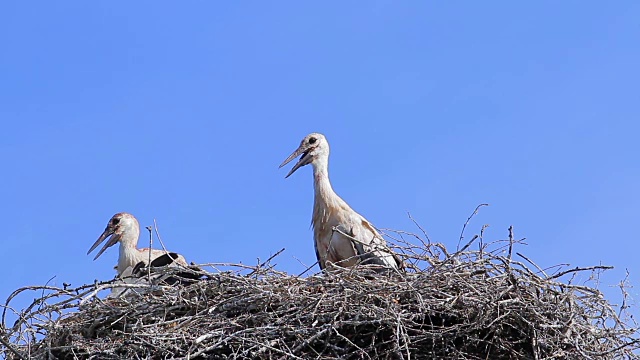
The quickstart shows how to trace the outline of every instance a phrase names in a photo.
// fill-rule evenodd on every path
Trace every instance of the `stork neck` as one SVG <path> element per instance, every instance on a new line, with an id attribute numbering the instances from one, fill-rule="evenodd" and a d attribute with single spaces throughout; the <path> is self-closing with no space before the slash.
<path id="1" fill-rule="evenodd" d="M 329 179 L 328 170 L 328 159 L 323 159 L 313 164 L 314 182 L 315 194 L 316 194 L 315 198 L 327 202 L 336 195 L 332 187 Z"/>
<path id="2" fill-rule="evenodd" d="M 121 245 L 121 249 L 123 248 L 134 249 L 137 247 L 137 243 L 139 238 L 139 228 L 135 226 L 131 226 L 124 229 L 120 241 Z"/>
<path id="3" fill-rule="evenodd" d="M 136 264 L 139 260 L 140 255 L 137 248 L 137 244 L 139 232 L 131 231 L 125 231 L 120 239 L 119 254 L 118 267 L 117 265 L 118 274 L 122 274 L 128 266 L 132 266 Z"/>

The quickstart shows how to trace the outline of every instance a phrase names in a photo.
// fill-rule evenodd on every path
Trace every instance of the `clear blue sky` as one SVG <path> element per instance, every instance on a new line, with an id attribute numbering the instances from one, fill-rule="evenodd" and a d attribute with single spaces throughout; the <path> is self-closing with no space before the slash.
<path id="1" fill-rule="evenodd" d="M 483 2 L 386 2 L 181 2 L 135 1 L 4 2 L 0 7 L 0 90 L 1 236 L 3 267 L 0 301 L 19 286 L 68 282 L 75 286 L 113 277 L 118 252 L 114 246 L 95 262 L 86 252 L 114 213 L 127 210 L 137 216 L 143 227 L 157 220 L 166 246 L 197 262 L 256 262 L 285 247 L 277 268 L 296 274 L 315 261 L 310 220 L 313 197 L 311 169 L 307 166 L 285 180 L 287 170 L 277 168 L 308 132 L 323 132 L 331 144 L 330 172 L 335 191 L 378 227 L 417 231 L 405 215 L 409 210 L 434 240 L 455 248 L 463 222 L 478 203 L 490 203 L 469 225 L 469 237 L 489 223 L 488 239 L 505 238 L 509 224 L 531 245 L 518 249 L 543 266 L 566 263 L 576 266 L 607 264 L 617 268 L 604 277 L 603 289 L 615 301 L 617 290 L 608 286 L 622 279 L 627 267 L 635 284 L 640 280 L 638 220 L 640 172 L 638 141 L 640 130 L 640 5 L 637 1 L 595 2 L 591 1 Z M 638 299 L 638 287 L 630 293 Z"/>

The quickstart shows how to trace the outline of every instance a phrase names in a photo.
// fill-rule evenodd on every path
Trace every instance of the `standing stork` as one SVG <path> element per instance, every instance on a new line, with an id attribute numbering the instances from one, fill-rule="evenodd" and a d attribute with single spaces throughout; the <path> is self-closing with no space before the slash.
<path id="1" fill-rule="evenodd" d="M 162 266 L 174 263 L 187 267 L 187 262 L 182 255 L 172 252 L 148 248 L 138 249 L 137 244 L 140 232 L 139 224 L 136 218 L 131 214 L 122 212 L 114 215 L 110 220 L 106 228 L 86 254 L 90 253 L 100 244 L 109 237 L 108 241 L 97 254 L 94 259 L 96 259 L 108 248 L 120 242 L 118 263 L 116 267 L 118 276 L 122 276 L 126 269 L 131 267 L 133 273 L 142 267 L 146 267 L 150 259 L 151 261 L 151 266 Z"/>
<path id="2" fill-rule="evenodd" d="M 403 269 L 402 262 L 393 251 L 389 249 L 385 241 L 373 225 L 362 216 L 351 208 L 347 203 L 334 192 L 329 179 L 328 172 L 329 145 L 324 135 L 317 133 L 312 133 L 303 138 L 299 147 L 280 165 L 280 169 L 298 156 L 303 155 L 284 178 L 287 178 L 301 167 L 309 164 L 313 165 L 314 185 L 315 193 L 312 220 L 316 255 L 321 269 L 325 269 L 330 262 L 343 267 L 350 267 L 359 263 L 381 265 L 387 268 L 396 269 Z"/>

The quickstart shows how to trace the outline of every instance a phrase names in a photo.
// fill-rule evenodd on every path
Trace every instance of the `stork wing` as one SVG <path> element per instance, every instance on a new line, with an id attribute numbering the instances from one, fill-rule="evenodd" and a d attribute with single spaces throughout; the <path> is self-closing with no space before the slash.
<path id="1" fill-rule="evenodd" d="M 361 230 L 360 234 L 353 234 L 355 239 L 361 240 L 358 242 L 354 241 L 354 245 L 359 255 L 363 259 L 363 263 L 376 264 L 398 269 L 403 269 L 404 267 L 402 260 L 387 246 L 386 242 L 373 225 L 363 218 L 362 219 L 360 224 L 361 226 Z"/>
<path id="2" fill-rule="evenodd" d="M 315 250 L 321 269 L 326 268 L 326 261 L 344 267 L 354 266 L 359 263 L 380 265 L 388 269 L 398 269 L 403 268 L 401 261 L 387 245 L 385 240 L 371 224 L 364 217 L 352 211 L 349 215 L 337 220 L 338 224 L 321 227 L 315 236 Z"/>
<path id="3" fill-rule="evenodd" d="M 314 247 L 316 255 L 317 261 L 321 271 L 324 270 L 325 266 L 325 262 L 324 259 L 321 258 L 319 250 L 317 241 L 314 241 Z"/>
<path id="4" fill-rule="evenodd" d="M 166 266 L 174 262 L 179 256 L 179 254 L 173 252 L 169 252 L 157 257 L 151 261 L 150 267 L 157 267 Z M 141 261 L 135 265 L 133 269 L 132 274 L 138 276 L 142 275 L 139 273 L 141 269 L 147 267 L 146 261 Z"/>

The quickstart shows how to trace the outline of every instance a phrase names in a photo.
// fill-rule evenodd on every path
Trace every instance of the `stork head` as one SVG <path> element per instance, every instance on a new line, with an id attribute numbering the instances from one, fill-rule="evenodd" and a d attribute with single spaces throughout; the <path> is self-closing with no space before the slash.
<path id="1" fill-rule="evenodd" d="M 302 155 L 298 161 L 286 176 L 285 178 L 289 177 L 292 174 L 300 167 L 310 164 L 315 164 L 320 160 L 327 159 L 329 154 L 329 145 L 324 135 L 317 133 L 311 133 L 303 138 L 299 146 L 280 166 L 281 168 L 290 162 L 295 158 Z"/>
<path id="2" fill-rule="evenodd" d="M 92 251 L 106 239 L 109 238 L 107 242 L 97 254 L 94 259 L 96 259 L 108 248 L 121 241 L 130 239 L 131 237 L 125 235 L 134 234 L 136 243 L 139 232 L 139 225 L 137 219 L 132 214 L 126 213 L 116 213 L 110 220 L 103 232 L 89 250 L 87 254 L 91 253 Z"/>

